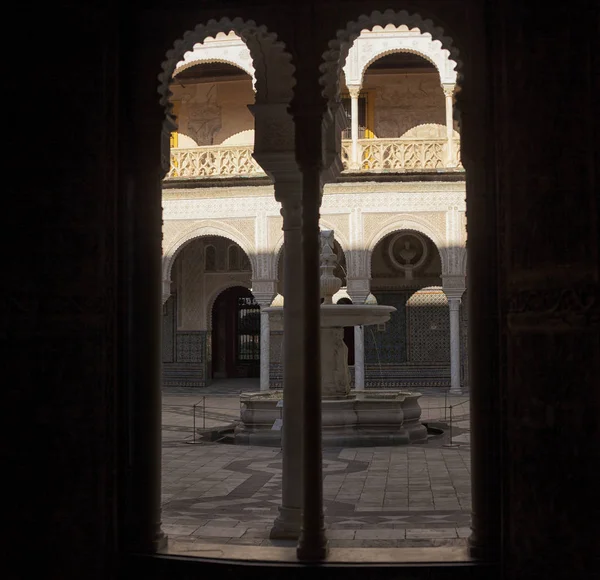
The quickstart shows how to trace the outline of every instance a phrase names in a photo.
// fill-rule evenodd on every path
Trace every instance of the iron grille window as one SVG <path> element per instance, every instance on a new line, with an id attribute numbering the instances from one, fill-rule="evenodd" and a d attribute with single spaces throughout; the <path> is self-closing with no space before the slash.
<path id="1" fill-rule="evenodd" d="M 237 358 L 239 363 L 257 362 L 260 361 L 260 308 L 253 297 L 238 297 L 237 306 L 237 341 L 238 339 Z"/>

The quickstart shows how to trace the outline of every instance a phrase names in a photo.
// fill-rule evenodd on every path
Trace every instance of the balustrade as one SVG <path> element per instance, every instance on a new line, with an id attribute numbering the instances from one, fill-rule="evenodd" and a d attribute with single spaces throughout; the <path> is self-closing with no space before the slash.
<path id="1" fill-rule="evenodd" d="M 374 172 L 441 169 L 449 167 L 457 167 L 461 168 L 459 140 L 455 139 L 453 143 L 453 159 L 450 165 L 447 161 L 447 139 L 414 139 L 404 138 L 402 139 L 358 139 L 358 154 L 359 164 L 356 171 L 363 172 Z M 349 169 L 350 165 L 352 142 L 345 139 L 342 144 L 342 158 L 345 169 Z"/>
<path id="2" fill-rule="evenodd" d="M 353 171 L 364 172 L 383 172 L 432 170 L 450 167 L 462 169 L 460 162 L 460 139 L 453 140 L 453 159 L 450 165 L 447 161 L 447 141 L 443 139 L 404 139 L 358 139 L 358 151 L 359 167 Z M 237 146 L 208 146 L 193 148 L 171 148 L 171 167 L 166 179 L 185 178 L 213 178 L 242 176 L 247 177 L 265 176 L 264 172 L 252 156 L 253 145 L 239 145 Z M 350 170 L 352 140 L 343 140 L 341 153 L 344 171 Z"/>
<path id="3" fill-rule="evenodd" d="M 252 144 L 243 146 L 209 146 L 182 149 L 174 148 L 170 152 L 171 166 L 166 178 L 232 177 L 239 176 L 265 176 L 264 172 L 252 156 L 253 148 Z"/>

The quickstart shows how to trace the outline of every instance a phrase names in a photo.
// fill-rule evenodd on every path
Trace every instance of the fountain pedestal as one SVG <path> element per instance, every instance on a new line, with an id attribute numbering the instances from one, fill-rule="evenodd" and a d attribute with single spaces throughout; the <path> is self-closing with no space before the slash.
<path id="1" fill-rule="evenodd" d="M 321 387 L 322 391 L 322 399 L 343 399 L 348 397 L 350 392 L 350 376 L 347 363 L 348 351 L 347 347 L 343 339 L 343 328 L 321 328 L 321 359 L 323 362 L 321 375 L 322 379 Z"/>

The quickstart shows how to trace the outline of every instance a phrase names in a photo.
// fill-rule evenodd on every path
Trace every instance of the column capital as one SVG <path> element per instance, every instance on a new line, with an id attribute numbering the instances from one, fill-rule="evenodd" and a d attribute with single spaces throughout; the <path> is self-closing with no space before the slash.
<path id="1" fill-rule="evenodd" d="M 453 96 L 455 91 L 456 85 L 454 84 L 442 83 L 442 88 L 446 97 L 451 97 Z"/>
<path id="2" fill-rule="evenodd" d="M 347 85 L 348 91 L 351 97 L 355 99 L 359 97 L 361 89 L 361 85 Z"/>
<path id="3" fill-rule="evenodd" d="M 347 293 L 355 304 L 363 304 L 366 300 L 370 293 L 370 278 L 349 278 L 347 281 Z"/>
<path id="4" fill-rule="evenodd" d="M 276 293 L 277 280 L 269 279 L 253 279 L 251 291 L 256 301 L 261 307 L 261 308 L 270 306 L 277 292 Z"/>
<path id="5" fill-rule="evenodd" d="M 456 275 L 448 274 L 442 276 L 442 289 L 448 299 L 449 303 L 452 301 L 456 301 L 460 302 L 462 296 L 466 289 L 466 281 L 464 275 Z"/>

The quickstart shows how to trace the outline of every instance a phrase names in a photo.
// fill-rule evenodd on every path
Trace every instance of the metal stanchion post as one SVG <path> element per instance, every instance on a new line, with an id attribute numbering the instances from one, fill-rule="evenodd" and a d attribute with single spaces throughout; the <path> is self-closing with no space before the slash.
<path id="1" fill-rule="evenodd" d="M 450 446 L 454 445 L 453 444 L 453 413 L 452 409 L 453 407 L 451 404 L 449 409 L 450 413 Z"/>
<path id="2" fill-rule="evenodd" d="M 193 442 L 195 445 L 196 435 L 196 421 L 195 412 L 196 404 L 194 404 L 193 407 Z"/>
<path id="3" fill-rule="evenodd" d="M 460 445 L 458 444 L 454 444 L 453 439 L 453 405 L 450 405 L 449 408 L 450 416 L 449 420 L 450 434 L 450 443 L 443 444 L 443 447 L 457 447 Z"/>
<path id="4" fill-rule="evenodd" d="M 444 420 L 447 421 L 447 403 L 448 391 L 445 391 L 444 396 L 445 396 L 444 411 L 445 413 Z"/>
<path id="5" fill-rule="evenodd" d="M 203 431 L 205 431 L 206 427 L 206 397 L 204 394 L 203 399 Z"/>

